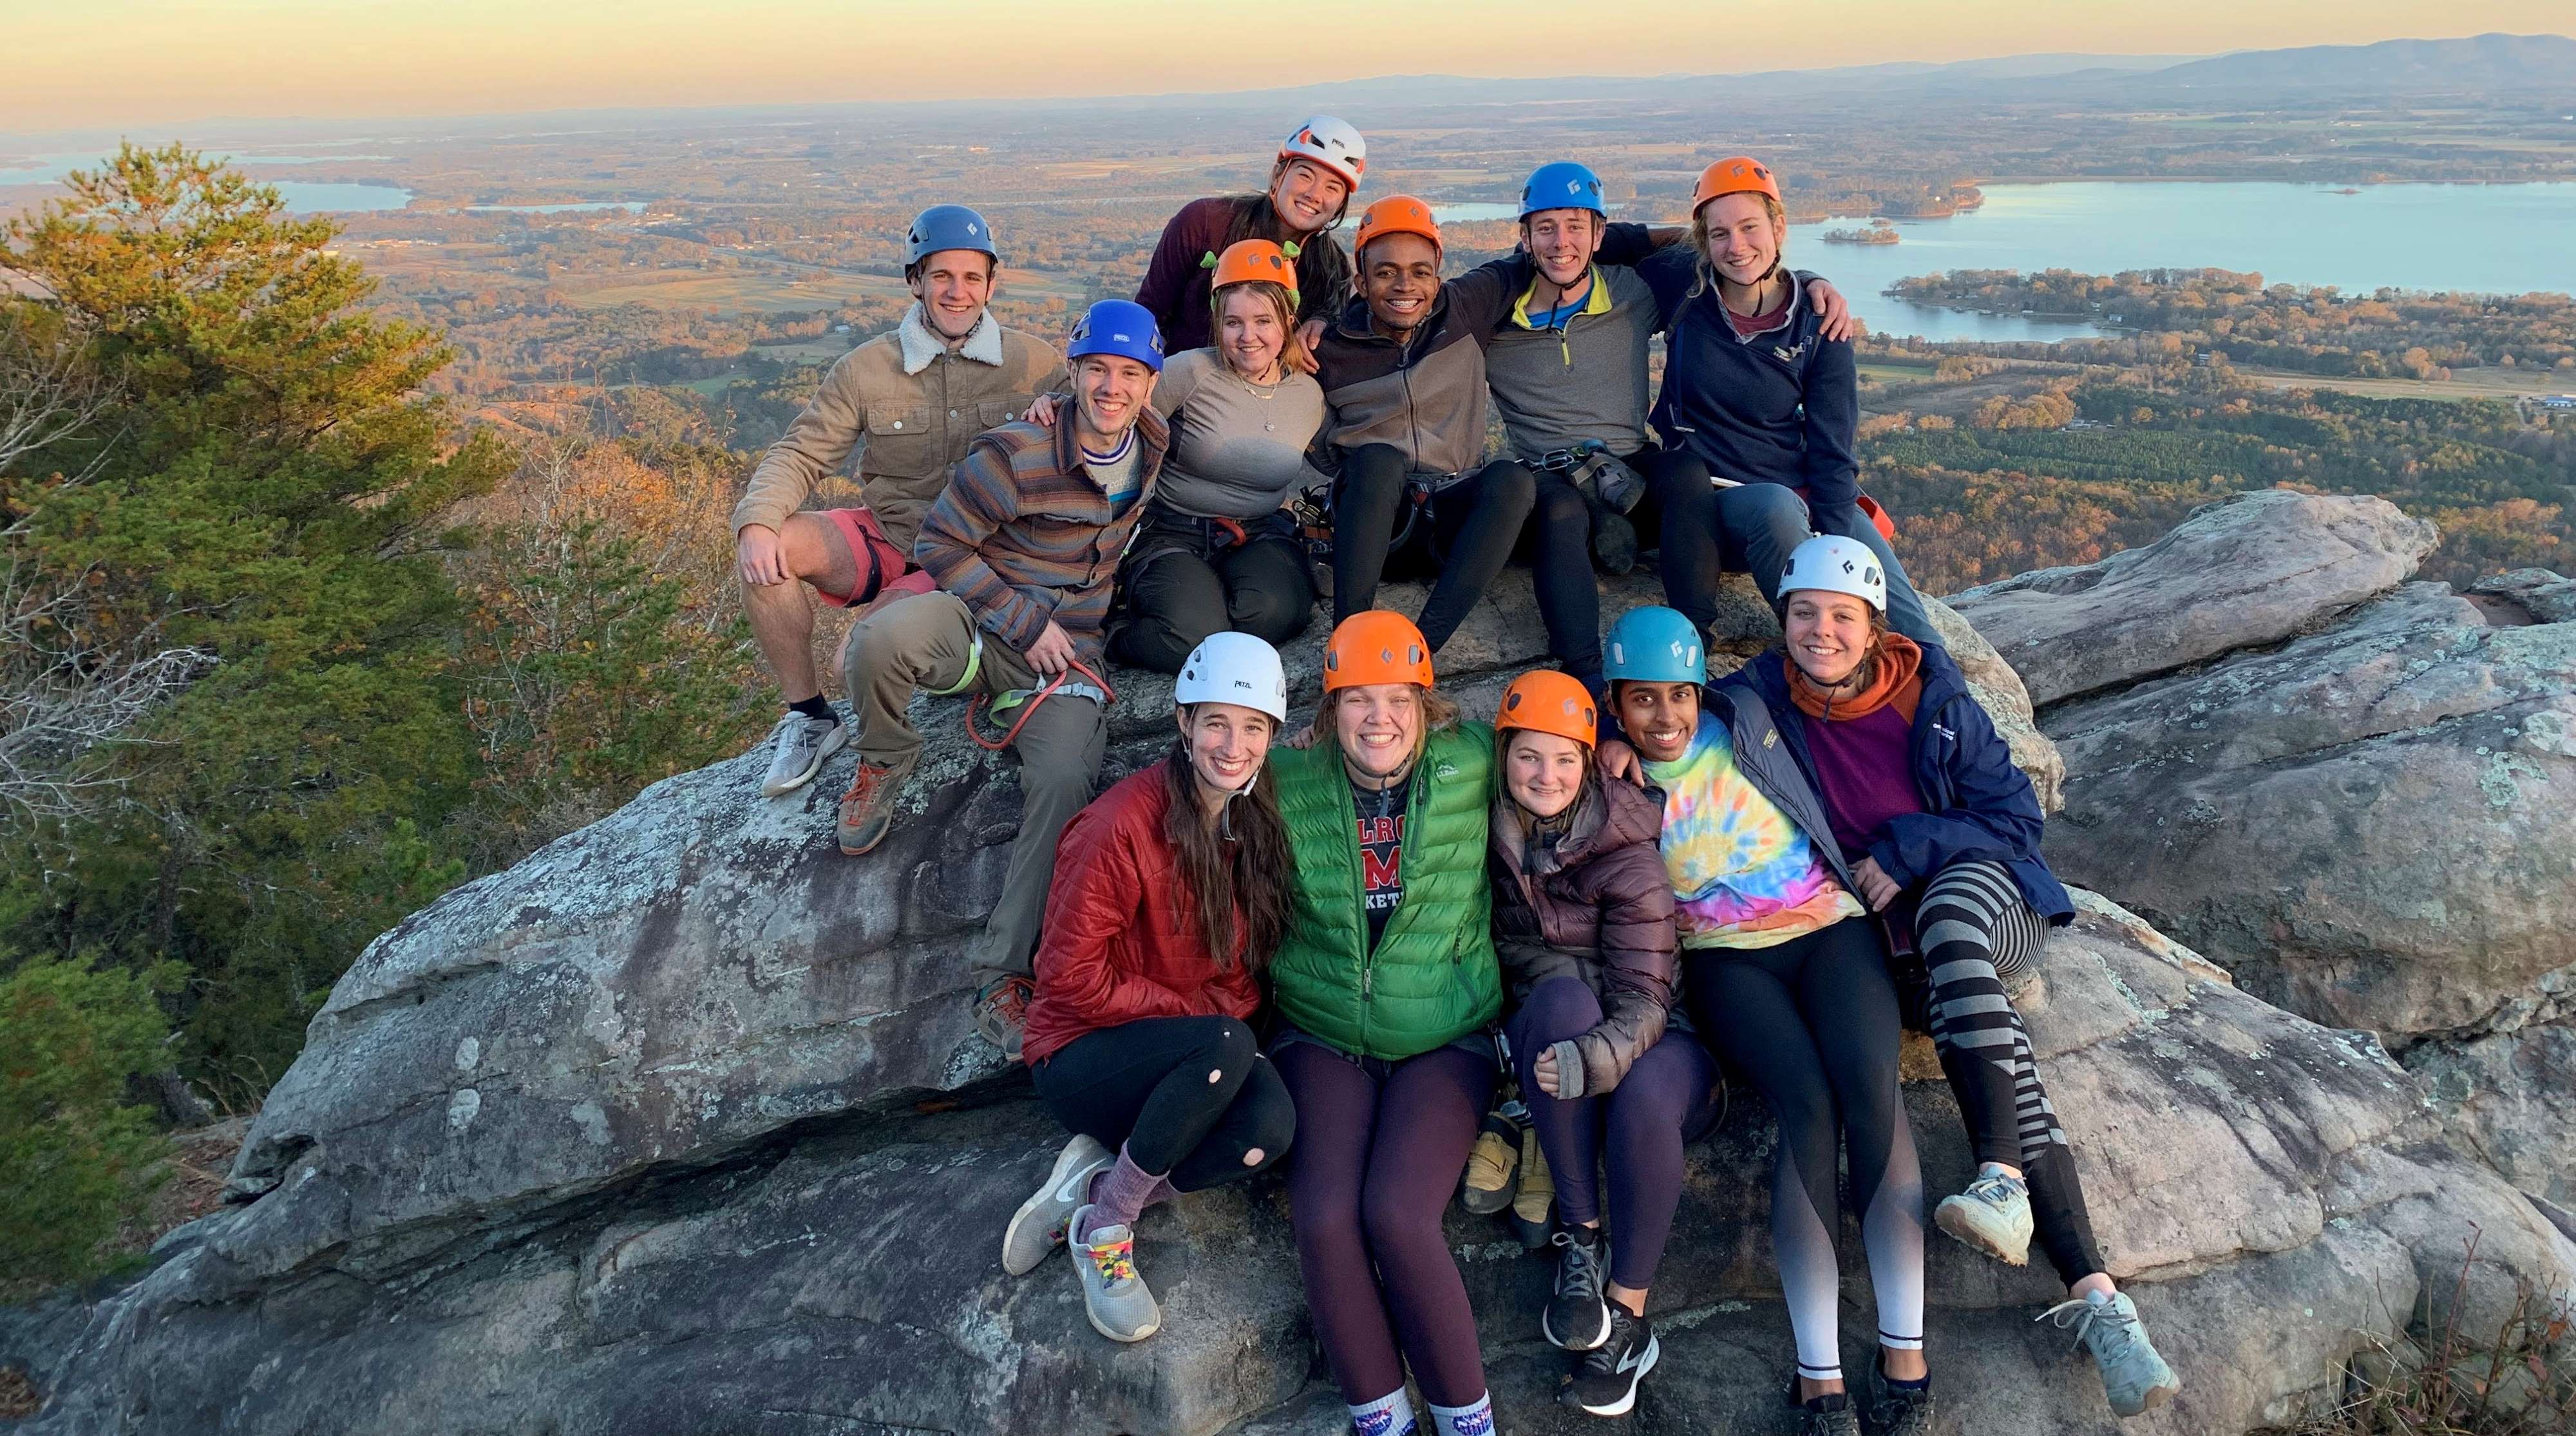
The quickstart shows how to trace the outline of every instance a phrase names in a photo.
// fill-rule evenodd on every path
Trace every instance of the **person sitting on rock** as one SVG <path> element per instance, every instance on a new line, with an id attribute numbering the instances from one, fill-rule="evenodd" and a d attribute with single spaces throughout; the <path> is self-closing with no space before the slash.
<path id="1" fill-rule="evenodd" d="M 1288 1176 L 1292 1218 L 1314 1331 L 1358 1431 L 1367 1436 L 1487 1436 L 1493 1428 L 1474 1317 L 1441 1221 L 1497 1082 L 1492 1026 L 1501 1004 L 1485 867 L 1494 736 L 1435 690 L 1429 643 L 1408 619 L 1373 609 L 1338 624 L 1327 645 L 1323 702 L 1304 747 L 1274 761 L 1294 872 L 1289 926 L 1271 966 L 1277 1025 L 1269 1052 L 1296 1103 L 1298 1134 Z M 1418 1427 L 1405 1390 L 1408 1365 L 1433 1419 Z"/>
<path id="2" fill-rule="evenodd" d="M 1294 1104 L 1254 1036 L 1260 976 L 1288 921 L 1289 843 L 1264 761 L 1288 709 L 1284 672 L 1276 650 L 1248 633 L 1217 632 L 1188 654 L 1173 690 L 1178 737 L 1167 757 L 1112 786 L 1066 825 L 1058 846 L 1046 928 L 1037 952 L 1024 1053 L 1041 1105 L 1074 1134 L 1041 1187 L 1017 1210 L 1003 1238 L 1003 1267 L 1016 1276 L 1036 1268 L 1060 1239 L 1068 1241 L 1092 1326 L 1115 1341 L 1141 1341 L 1160 1328 L 1160 1307 L 1133 1262 L 1133 1230 L 1142 1210 L 1164 1198 L 1244 1179 L 1279 1162 L 1295 1134 Z"/>
<path id="3" fill-rule="evenodd" d="M 1306 553 L 1286 506 L 1312 476 L 1304 454 L 1323 423 L 1324 399 L 1296 331 L 1297 277 L 1278 244 L 1254 238 L 1233 244 L 1218 260 L 1213 291 L 1217 343 L 1172 356 L 1156 388 L 1154 405 L 1172 427 L 1172 451 L 1134 547 L 1120 566 L 1120 600 L 1109 628 L 1108 655 L 1122 664 L 1175 673 L 1197 643 L 1223 627 L 1281 643 L 1306 629 L 1316 599 Z M 1052 424 L 1053 404 L 1042 396 L 1027 417 Z"/>
<path id="4" fill-rule="evenodd" d="M 856 609 L 933 587 L 910 559 L 923 518 L 975 436 L 1019 413 L 1035 394 L 1061 387 L 1066 372 L 1055 348 L 1041 338 L 1001 325 L 988 310 L 1001 266 L 991 229 L 975 210 L 939 204 L 915 217 L 905 237 L 904 277 L 916 300 L 894 331 L 860 344 L 827 371 L 814 397 L 761 459 L 732 515 L 744 601 L 755 641 L 778 677 L 788 710 L 777 729 L 761 792 L 775 797 L 802 788 L 848 740 L 848 732 L 822 693 L 812 651 L 813 615 L 804 586 L 832 603 Z M 864 504 L 801 512 L 816 485 L 837 474 L 856 448 Z"/>
<path id="5" fill-rule="evenodd" d="M 1226 250 L 1248 239 L 1274 243 L 1296 267 L 1301 322 L 1318 325 L 1332 318 L 1350 289 L 1352 265 L 1330 233 L 1342 220 L 1367 168 L 1365 140 L 1355 128 L 1331 116 L 1315 116 L 1301 123 L 1280 146 L 1264 193 L 1202 198 L 1183 206 L 1164 227 L 1135 298 L 1157 318 L 1175 354 L 1216 343 L 1211 306 L 1212 272 Z"/>
<path id="6" fill-rule="evenodd" d="M 1682 1194 L 1685 1143 L 1716 1116 L 1717 1068 L 1686 1022 L 1667 1023 L 1676 988 L 1674 896 L 1656 845 L 1662 814 L 1656 801 L 1631 783 L 1595 777 L 1596 697 L 1567 673 L 1542 669 L 1521 675 L 1505 690 L 1496 719 L 1502 788 L 1493 805 L 1489 849 L 1498 955 L 1510 997 L 1504 1032 L 1529 1113 L 1554 1181 L 1560 1271 L 1539 1327 L 1551 1344 L 1585 1354 L 1567 1382 L 1562 1399 L 1595 1416 L 1624 1416 L 1660 1354 L 1644 1305 Z M 1601 1169 L 1607 1158 L 1611 1240 L 1602 1235 Z"/>
<path id="7" fill-rule="evenodd" d="M 1554 658 L 1601 697 L 1599 598 L 1592 571 L 1623 574 L 1632 569 L 1641 540 L 1653 548 L 1662 536 L 1651 524 L 1669 507 L 1648 494 L 1644 474 L 1678 482 L 1648 430 L 1649 340 L 1668 318 L 1654 289 L 1631 266 L 1689 231 L 1609 223 L 1601 179 L 1581 163 L 1559 160 L 1534 170 L 1521 189 L 1520 248 L 1502 261 L 1507 292 L 1516 296 L 1485 347 L 1488 384 L 1512 457 L 1536 476 L 1534 507 L 1513 556 L 1528 563 Z M 1702 528 L 1687 528 L 1665 547 L 1660 567 L 1667 595 L 1684 612 L 1713 616 L 1718 572 L 1712 537 Z M 1845 301 L 1824 279 L 1800 276 L 1830 338 L 1848 338 L 1852 327 Z M 1710 491 L 1705 471 L 1684 475 L 1698 497 Z"/>
<path id="8" fill-rule="evenodd" d="M 1015 714 L 1006 742 L 1020 758 L 1024 808 L 1002 889 L 972 962 L 983 980 L 976 1003 L 977 1030 L 1007 1053 L 1018 1057 L 1029 970 L 1061 828 L 1089 799 L 1105 745 L 1101 634 L 1116 566 L 1151 497 L 1168 443 L 1168 429 L 1149 404 L 1164 352 L 1151 317 L 1128 300 L 1093 303 L 1070 337 L 1072 422 L 1049 429 L 1015 419 L 978 437 L 924 520 L 915 555 L 940 588 L 882 606 L 853 626 L 842 649 L 842 669 L 859 725 L 857 773 L 840 803 L 839 840 L 843 853 L 864 855 L 884 839 L 924 741 L 905 716 L 914 692 L 998 694 Z"/>
<path id="9" fill-rule="evenodd" d="M 1873 1435 L 1929 1436 L 1934 1408 L 1922 1343 L 1924 1238 L 1921 1173 L 1898 1086 L 1899 1008 L 1882 941 L 1855 895 L 1858 888 L 1807 778 L 1781 748 L 1775 714 L 1756 689 L 1732 682 L 1708 689 L 1699 628 L 1676 610 L 1649 606 L 1622 615 L 1605 638 L 1605 659 L 1624 740 L 1604 740 L 1599 759 L 1606 780 L 1638 771 L 1664 796 L 1660 849 L 1675 896 L 1688 1013 L 1717 1056 L 1759 1089 L 1778 1126 L 1769 1228 L 1796 1344 L 1797 1368 L 1788 1390 L 1806 1436 L 1859 1436 L 1842 1372 L 1838 1344 L 1838 1146 L 1848 1155 L 1850 1199 L 1858 1212 L 1877 1305 L 1880 1358 L 1872 1367 Z"/>
<path id="10" fill-rule="evenodd" d="M 1706 583 L 1689 585 L 1683 611 L 1705 629 L 1714 618 L 1715 576 L 1721 566 L 1750 572 L 1764 594 L 1772 594 L 1788 553 L 1811 532 L 1850 536 L 1874 549 L 1889 577 L 1891 624 L 1915 642 L 1938 646 L 1938 634 L 1885 538 L 1862 508 L 1854 448 L 1858 415 L 1857 374 L 1851 343 L 1835 336 L 1781 261 L 1788 229 L 1777 183 L 1767 166 L 1738 156 L 1708 166 L 1693 191 L 1692 242 L 1656 253 L 1636 266 L 1667 315 L 1667 367 L 1651 418 L 1669 451 L 1655 463 L 1650 512 L 1667 567 L 1707 572 Z"/>
<path id="11" fill-rule="evenodd" d="M 2095 1243 L 2071 1147 L 2040 1079 L 2028 1035 L 2009 995 L 2016 979 L 2035 975 L 2049 928 L 2072 920 L 2073 902 L 2041 856 L 2043 814 L 2035 792 L 1948 654 L 1888 631 L 1886 579 L 1873 549 L 1843 536 L 1815 536 L 1795 549 L 1781 577 L 1785 649 L 1755 659 L 1740 672 L 1774 712 L 1797 715 L 1780 727 L 1784 745 L 1818 793 L 1863 901 L 1909 944 L 1896 969 L 1908 1012 L 1921 1014 L 1962 1112 L 1980 1170 L 1967 1190 L 1938 1204 L 1936 1224 L 1969 1246 L 2014 1266 L 2024 1265 L 2033 1232 L 2074 1298 L 2049 1314 L 2080 1326 L 2115 1413 L 2131 1417 L 2171 1399 L 2180 1384 L 2151 1342 L 2129 1296 L 2117 1290 Z"/>

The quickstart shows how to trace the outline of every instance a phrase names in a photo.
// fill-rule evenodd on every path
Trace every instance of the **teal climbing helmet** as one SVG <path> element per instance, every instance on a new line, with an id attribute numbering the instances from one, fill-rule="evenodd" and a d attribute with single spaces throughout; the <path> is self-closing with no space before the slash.
<path id="1" fill-rule="evenodd" d="M 1689 619 L 1670 607 L 1650 606 L 1629 610 L 1613 623 L 1604 641 L 1605 663 L 1604 676 L 1608 681 L 1677 682 L 1705 683 L 1706 671 L 1701 635 Z"/>

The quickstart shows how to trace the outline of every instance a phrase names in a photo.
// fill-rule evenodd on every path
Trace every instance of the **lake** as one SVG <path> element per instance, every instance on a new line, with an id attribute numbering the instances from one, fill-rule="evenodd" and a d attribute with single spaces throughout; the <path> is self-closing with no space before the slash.
<path id="1" fill-rule="evenodd" d="M 297 181 L 266 181 L 279 191 L 289 211 L 298 214 L 402 209 L 413 197 L 410 190 L 387 183 L 340 183 Z M 39 156 L 36 165 L 0 169 L 0 186 L 56 183 L 73 170 L 102 168 L 103 156 L 76 153 Z M 244 165 L 291 165 L 388 160 L 384 155 L 351 154 L 308 156 L 211 156 L 220 162 Z"/>
<path id="2" fill-rule="evenodd" d="M 2101 275 L 2132 269 L 2209 267 L 2260 272 L 2267 280 L 2364 292 L 2385 286 L 2506 293 L 2576 289 L 2569 236 L 2576 233 L 2576 184 L 2366 186 L 2349 195 L 2324 186 L 2271 183 L 2103 182 L 1988 185 L 1983 207 L 1950 218 L 1894 221 L 1903 240 L 1893 247 L 1827 244 L 1827 230 L 1863 227 L 1859 217 L 1791 226 L 1792 263 L 1825 274 L 1844 290 L 1873 332 L 1937 340 L 2046 341 L 2106 332 L 2088 323 L 1969 313 L 1908 304 L 1880 292 L 1898 279 L 1951 270 L 2064 268 Z M 1513 218 L 1515 205 L 1477 202 L 1435 205 L 1443 222 Z M 2439 254 L 2431 269 L 2420 257 Z"/>

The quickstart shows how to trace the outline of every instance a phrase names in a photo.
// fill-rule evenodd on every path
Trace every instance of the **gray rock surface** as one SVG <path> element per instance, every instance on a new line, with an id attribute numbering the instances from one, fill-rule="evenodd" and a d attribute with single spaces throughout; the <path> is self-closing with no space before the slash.
<path id="1" fill-rule="evenodd" d="M 0 1358 L 24 1361 L 54 1402 L 23 1431 L 68 1432 L 824 1433 L 905 1431 L 1114 1433 L 1330 1432 L 1340 1413 L 1317 1368 L 1279 1184 L 1186 1197 L 1145 1220 L 1138 1263 L 1166 1305 L 1166 1331 L 1131 1349 L 1092 1334 L 1063 1261 L 1018 1280 L 998 1271 L 998 1233 L 1061 1139 L 1030 1102 L 1005 1090 L 961 1109 L 814 1117 L 760 1140 L 517 1208 L 513 1223 L 430 1246 L 382 1233 L 272 1271 L 245 1270 L 236 1254 L 274 1196 L 187 1230 L 158 1269 L 88 1311 L 69 1304 L 0 1320 Z M 2143 1421 L 2118 1423 L 2062 1335 L 2029 1319 L 2060 1294 L 2042 1273 L 1999 1267 L 1943 1240 L 1931 1249 L 1931 1336 L 1952 1409 L 1990 1433 L 2237 1432 L 2315 1410 L 2356 1348 L 2395 1335 L 2462 1272 L 2466 1218 L 2484 1225 L 2466 1290 L 2480 1313 L 2508 1299 L 2517 1282 L 2564 1285 L 2576 1248 L 2503 1181 L 2440 1143 L 2409 1079 L 2365 1035 L 2321 1029 L 2235 990 L 2222 971 L 2087 893 L 2077 925 L 2054 940 L 2025 1010 L 2082 1163 L 2110 1259 L 2188 1383 L 2180 1403 Z M 1635 1419 L 1641 1431 L 1767 1431 L 1790 1344 L 1762 1226 L 1770 1125 L 1740 1092 L 1728 1123 L 1693 1151 L 1683 1213 L 1655 1295 L 1668 1354 Z M 1548 1400 L 1565 1359 L 1534 1336 L 1550 1273 L 1493 1223 L 1453 1212 L 1449 1231 L 1475 1302 L 1504 1430 L 1569 1434 L 1598 1428 Z M 1945 1088 L 1917 1083 L 1908 1098 L 1935 1192 L 1964 1182 L 1970 1160 Z M 1849 1362 L 1864 1360 L 1870 1312 L 1856 1233 L 1845 1230 Z"/>
<path id="2" fill-rule="evenodd" d="M 2457 1145 L 2481 1158 L 2521 1189 L 2564 1210 L 2576 1210 L 2576 1025 L 2560 1021 L 2535 1023 L 2515 1031 L 2486 1034 L 2466 1041 L 2438 1040 L 2421 1044 L 2405 1053 L 2405 1063 L 2432 1100 L 2444 1111 L 2446 1127 Z"/>
<path id="3" fill-rule="evenodd" d="M 1949 600 L 2019 673 L 2033 700 L 2042 706 L 2180 668 L 2244 647 L 2280 642 L 2391 588 L 2409 576 L 2438 540 L 2432 524 L 2405 515 L 2384 500 L 2268 490 L 2242 494 L 2197 509 L 2176 529 L 2153 543 L 2080 567 L 2041 570 L 1963 592 Z"/>
<path id="4" fill-rule="evenodd" d="M 2576 621 L 2488 627 L 2488 613 L 2438 584 L 2413 584 L 2318 633 L 2109 695 L 2046 708 L 2042 718 L 2068 764 L 2067 810 L 2047 831 L 2049 859 L 2067 879 L 2117 894 L 2167 931 L 2225 961 L 2253 991 L 2322 1022 L 2379 1030 L 2395 1048 L 2422 1036 L 2513 1026 L 2548 1013 L 2576 970 Z"/>

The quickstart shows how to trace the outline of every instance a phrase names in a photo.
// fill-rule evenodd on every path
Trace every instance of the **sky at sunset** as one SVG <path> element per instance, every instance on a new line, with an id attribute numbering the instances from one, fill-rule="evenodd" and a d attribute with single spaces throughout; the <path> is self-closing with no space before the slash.
<path id="1" fill-rule="evenodd" d="M 2571 0 L 2258 0 L 1562 0 L 1318 0 L 1246 10 L 1200 0 L 949 0 L 936 4 L 830 0 L 0 0 L 8 83 L 0 86 L 0 130 L 25 132 L 150 125 L 210 118 L 414 116 L 593 108 L 1158 93 L 1248 89 L 1405 73 L 1505 76 L 1717 73 L 2061 51 L 2167 54 L 2576 28 Z"/>

